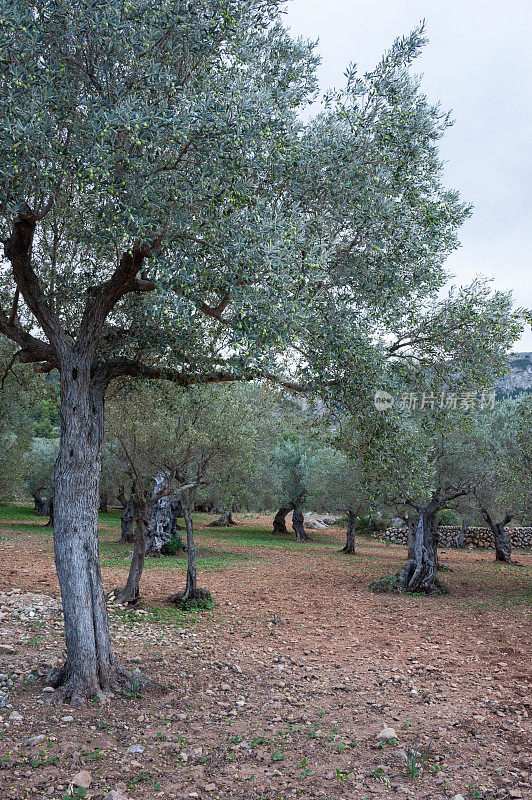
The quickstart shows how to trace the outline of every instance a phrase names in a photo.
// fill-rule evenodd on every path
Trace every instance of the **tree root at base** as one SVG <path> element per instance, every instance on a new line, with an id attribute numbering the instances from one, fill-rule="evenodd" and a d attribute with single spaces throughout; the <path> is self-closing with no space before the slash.
<path id="1" fill-rule="evenodd" d="M 437 595 L 445 595 L 450 593 L 449 588 L 442 582 L 435 578 L 433 585 L 428 591 L 410 590 L 404 587 L 400 578 L 401 573 L 394 573 L 374 581 L 369 584 L 369 589 L 375 593 L 408 594 L 424 595 L 428 596 Z"/>
<path id="2" fill-rule="evenodd" d="M 150 678 L 140 673 L 129 671 L 117 665 L 111 667 L 104 681 L 94 676 L 81 675 L 73 671 L 66 663 L 63 667 L 51 670 L 47 676 L 46 683 L 55 689 L 54 702 L 64 702 L 74 706 L 79 706 L 96 697 L 103 702 L 108 701 L 115 692 L 121 692 L 136 694 L 151 684 Z"/>
<path id="3" fill-rule="evenodd" d="M 213 599 L 211 593 L 207 590 L 199 588 L 190 593 L 186 591 L 172 595 L 167 599 L 171 602 L 181 608 L 211 608 L 213 604 Z"/>

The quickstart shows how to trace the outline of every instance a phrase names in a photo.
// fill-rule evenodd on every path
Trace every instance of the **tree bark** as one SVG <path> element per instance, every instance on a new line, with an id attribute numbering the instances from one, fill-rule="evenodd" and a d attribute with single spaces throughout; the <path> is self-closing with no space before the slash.
<path id="1" fill-rule="evenodd" d="M 50 500 L 41 494 L 41 492 L 35 492 L 32 496 L 34 503 L 34 510 L 37 516 L 48 516 L 49 512 L 49 504 Z"/>
<path id="2" fill-rule="evenodd" d="M 286 524 L 286 517 L 290 511 L 290 507 L 281 507 L 277 512 L 274 518 L 273 523 L 273 534 L 286 535 L 288 534 L 288 530 Z"/>
<path id="3" fill-rule="evenodd" d="M 194 539 L 192 516 L 191 517 L 192 499 L 187 490 L 180 493 L 181 506 L 185 522 L 187 538 L 187 571 L 186 586 L 184 592 L 172 595 L 169 600 L 178 604 L 184 604 L 188 601 L 193 600 L 199 597 L 209 596 L 208 592 L 197 589 L 197 578 L 196 547 Z"/>
<path id="4" fill-rule="evenodd" d="M 463 549 L 465 545 L 465 539 L 468 532 L 469 527 L 466 519 L 462 519 L 460 532 L 458 532 L 454 538 L 454 544 L 458 549 Z"/>
<path id="5" fill-rule="evenodd" d="M 117 499 L 121 505 L 123 509 L 125 509 L 128 502 L 128 499 L 126 498 L 124 486 L 120 486 L 117 495 Z"/>
<path id="6" fill-rule="evenodd" d="M 181 507 L 181 502 L 179 498 L 175 496 L 165 496 L 158 500 L 153 507 L 147 531 L 146 552 L 147 555 L 159 555 L 164 544 L 176 537 L 180 538 L 177 529 L 177 521 Z M 167 480 L 167 476 L 162 474 L 156 477 L 154 492 L 156 492 L 163 487 Z"/>
<path id="7" fill-rule="evenodd" d="M 310 541 L 310 538 L 306 532 L 304 528 L 304 519 L 302 511 L 300 506 L 295 506 L 293 510 L 292 519 L 292 527 L 296 534 L 296 541 Z"/>
<path id="8" fill-rule="evenodd" d="M 133 495 L 126 501 L 121 518 L 121 537 L 120 544 L 130 544 L 134 542 L 134 516 L 135 516 Z"/>
<path id="9" fill-rule="evenodd" d="M 64 698 L 76 704 L 112 689 L 118 681 L 119 672 L 112 652 L 106 604 L 101 576 L 98 547 L 98 511 L 100 462 L 103 433 L 104 388 L 91 380 L 91 359 L 78 357 L 74 350 L 63 359 L 61 374 L 61 431 L 59 452 L 54 474 L 54 545 L 56 566 L 61 590 L 64 618 L 67 656 L 65 666 L 50 672 L 48 680 Z"/>
<path id="10" fill-rule="evenodd" d="M 193 526 L 191 514 L 190 505 L 187 497 L 182 503 L 184 517 L 187 537 L 187 576 L 185 592 L 184 591 L 183 600 L 193 599 L 196 594 L 197 588 L 197 578 L 196 547 L 193 532 Z"/>
<path id="11" fill-rule="evenodd" d="M 348 522 L 346 536 L 346 544 L 340 552 L 351 554 L 355 554 L 355 530 L 357 515 L 356 511 L 348 510 Z"/>
<path id="12" fill-rule="evenodd" d="M 45 527 L 54 527 L 54 495 L 52 494 L 49 500 L 48 505 L 48 520 Z"/>
<path id="13" fill-rule="evenodd" d="M 421 592 L 430 593 L 436 591 L 437 551 L 437 516 L 438 506 L 432 503 L 420 509 L 407 562 L 399 574 L 399 580 L 402 590 L 410 592 Z"/>
<path id="14" fill-rule="evenodd" d="M 151 502 L 144 497 L 135 495 L 133 501 L 135 526 L 134 541 L 134 548 L 128 578 L 125 587 L 115 593 L 115 602 L 121 604 L 137 602 L 140 596 L 140 582 L 144 566 L 146 546 L 147 531 L 153 508 L 154 502 Z"/>
<path id="15" fill-rule="evenodd" d="M 513 563 L 511 558 L 512 548 L 511 539 L 508 531 L 506 527 L 512 519 L 511 514 L 507 514 L 500 522 L 497 522 L 488 509 L 480 503 L 479 505 L 482 513 L 494 536 L 495 558 L 496 562 Z"/>
<path id="16" fill-rule="evenodd" d="M 497 523 L 492 526 L 492 528 L 494 535 L 494 540 L 496 559 L 497 562 L 511 563 L 512 546 L 509 532 L 503 523 Z"/>

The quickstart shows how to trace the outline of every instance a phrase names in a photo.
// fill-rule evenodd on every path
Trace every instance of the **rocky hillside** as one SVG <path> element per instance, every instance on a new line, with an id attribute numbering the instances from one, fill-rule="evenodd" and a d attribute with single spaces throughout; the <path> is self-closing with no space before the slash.
<path id="1" fill-rule="evenodd" d="M 503 378 L 496 383 L 498 396 L 509 396 L 517 394 L 521 392 L 532 392 L 532 353 L 516 353 L 510 358 L 511 366 L 510 372 Z"/>

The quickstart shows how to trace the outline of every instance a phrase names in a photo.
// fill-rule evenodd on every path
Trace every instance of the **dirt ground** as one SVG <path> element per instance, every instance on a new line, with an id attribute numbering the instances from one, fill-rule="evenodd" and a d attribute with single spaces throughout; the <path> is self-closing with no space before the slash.
<path id="1" fill-rule="evenodd" d="M 102 799 L 110 789 L 133 799 L 242 798 L 246 800 L 408 798 L 528 798 L 532 779 L 529 613 L 531 553 L 515 553 L 522 566 L 495 565 L 492 552 L 444 550 L 440 560 L 453 571 L 441 573 L 452 594 L 431 598 L 371 594 L 369 581 L 398 569 L 406 556 L 402 547 L 360 538 L 356 555 L 340 554 L 344 530 L 311 531 L 312 543 L 302 544 L 268 534 L 271 519 L 238 515 L 236 529 L 206 529 L 207 516 L 198 517 L 200 585 L 211 590 L 217 603 L 212 610 L 190 614 L 174 611 L 164 598 L 183 587 L 185 571 L 184 557 L 150 559 L 143 580 L 144 600 L 139 611 L 110 610 L 115 650 L 123 664 L 148 674 L 156 682 L 152 688 L 75 708 L 54 703 L 53 692 L 44 691 L 46 671 L 63 658 L 61 617 L 51 609 L 21 620 L 12 589 L 58 598 L 50 531 L 28 513 L 19 516 L 10 510 L 0 521 L 0 664 L 6 700 L 0 711 L 0 800 L 31 798 L 59 800 L 69 796 Z M 124 583 L 128 568 L 127 551 L 116 544 L 119 517 L 105 516 L 102 528 L 102 561 L 106 590 Z M 396 731 L 390 742 L 376 738 L 386 725 Z M 89 774 L 76 779 L 91 785 L 77 790 L 72 780 L 82 771 Z"/>

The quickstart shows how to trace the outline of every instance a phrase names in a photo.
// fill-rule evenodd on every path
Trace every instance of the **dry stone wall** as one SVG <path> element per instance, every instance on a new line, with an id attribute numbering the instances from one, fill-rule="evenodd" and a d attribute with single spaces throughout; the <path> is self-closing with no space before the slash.
<path id="1" fill-rule="evenodd" d="M 465 535 L 463 547 L 468 548 L 494 548 L 493 533 L 488 528 L 470 527 Z M 440 547 L 458 547 L 462 529 L 458 526 L 440 526 L 438 530 Z M 509 530 L 513 548 L 532 548 L 532 527 L 517 527 Z M 390 528 L 383 532 L 373 534 L 374 538 L 406 545 L 408 538 L 407 528 Z"/>

